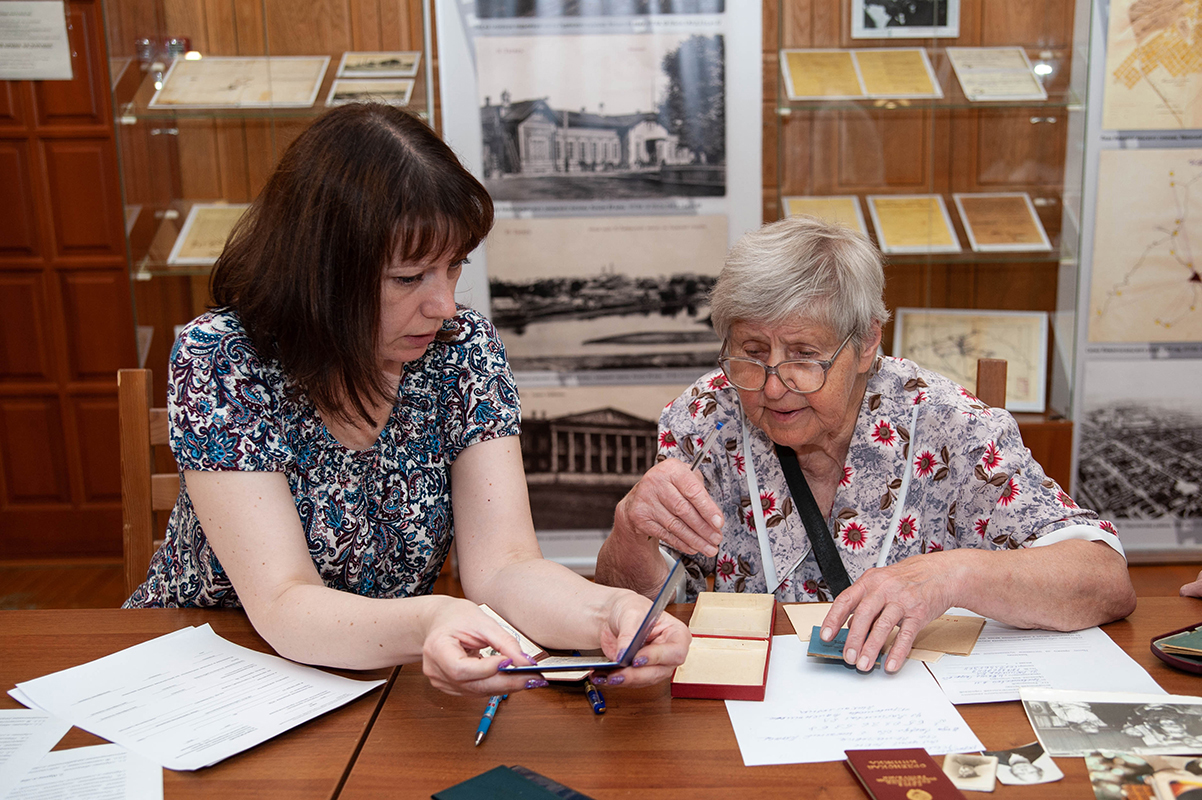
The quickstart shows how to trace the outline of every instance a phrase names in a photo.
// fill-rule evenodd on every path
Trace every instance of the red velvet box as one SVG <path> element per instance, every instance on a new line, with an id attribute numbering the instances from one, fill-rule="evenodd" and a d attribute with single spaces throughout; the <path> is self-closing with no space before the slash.
<path id="1" fill-rule="evenodd" d="M 686 660 L 674 673 L 670 691 L 673 697 L 745 700 L 760 701 L 764 699 L 776 609 L 775 597 L 770 594 L 754 594 L 705 592 L 699 595 L 689 625 L 693 638 Z"/>

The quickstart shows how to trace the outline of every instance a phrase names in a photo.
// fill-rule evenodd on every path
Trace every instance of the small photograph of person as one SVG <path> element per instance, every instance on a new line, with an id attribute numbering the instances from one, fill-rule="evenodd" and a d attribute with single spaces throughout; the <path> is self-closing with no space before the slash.
<path id="1" fill-rule="evenodd" d="M 1063 773 L 1037 742 L 1020 747 L 1003 751 L 985 751 L 985 755 L 989 755 L 998 757 L 997 780 L 1006 785 L 1026 785 L 1055 782 L 1063 778 Z"/>
<path id="2" fill-rule="evenodd" d="M 998 761 L 996 756 L 975 754 L 947 754 L 943 764 L 943 771 L 958 789 L 972 791 L 992 792 L 995 787 L 995 780 Z"/>
<path id="3" fill-rule="evenodd" d="M 1153 704 L 1137 706 L 1123 728 L 1123 733 L 1140 739 L 1146 747 L 1156 748 L 1156 752 L 1171 752 L 1171 748 L 1180 748 L 1179 752 L 1202 752 L 1202 739 L 1198 717 L 1187 713 L 1181 708 L 1167 704 Z"/>

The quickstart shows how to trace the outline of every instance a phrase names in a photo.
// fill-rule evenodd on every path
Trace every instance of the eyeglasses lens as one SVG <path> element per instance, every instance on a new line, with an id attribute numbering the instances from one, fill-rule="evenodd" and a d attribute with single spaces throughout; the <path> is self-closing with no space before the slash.
<path id="1" fill-rule="evenodd" d="M 796 392 L 804 393 L 818 390 L 824 383 L 825 374 L 821 366 L 812 362 L 783 362 L 776 367 L 777 375 L 788 388 Z M 736 387 L 751 391 L 757 391 L 763 388 L 767 381 L 768 369 L 762 364 L 754 361 L 735 358 L 723 360 L 724 370 L 727 376 Z"/>

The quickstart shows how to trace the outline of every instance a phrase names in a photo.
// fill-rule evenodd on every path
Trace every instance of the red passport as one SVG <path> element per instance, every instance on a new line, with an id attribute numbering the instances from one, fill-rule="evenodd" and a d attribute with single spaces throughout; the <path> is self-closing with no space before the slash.
<path id="1" fill-rule="evenodd" d="M 920 748 L 898 749 L 849 750 L 845 752 L 848 766 L 872 799 L 877 800 L 946 800 L 958 798 L 964 800 L 965 796 L 943 772 L 941 768 L 924 749 Z"/>

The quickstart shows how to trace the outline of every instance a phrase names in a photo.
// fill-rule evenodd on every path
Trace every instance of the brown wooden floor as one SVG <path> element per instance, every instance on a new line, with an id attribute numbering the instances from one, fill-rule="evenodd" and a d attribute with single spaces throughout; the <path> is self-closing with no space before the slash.
<path id="1" fill-rule="evenodd" d="M 119 606 L 125 598 L 120 564 L 116 562 L 93 562 L 71 563 L 48 562 L 40 563 L 0 564 L 0 609 L 57 608 L 103 608 Z M 1194 580 L 1200 570 L 1197 564 L 1180 565 L 1130 566 L 1130 573 L 1138 596 L 1176 596 L 1181 584 Z M 435 592 L 463 596 L 458 582 L 446 573 L 436 582 Z"/>

